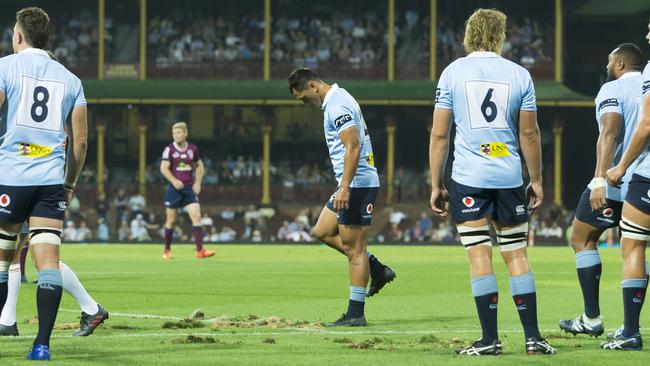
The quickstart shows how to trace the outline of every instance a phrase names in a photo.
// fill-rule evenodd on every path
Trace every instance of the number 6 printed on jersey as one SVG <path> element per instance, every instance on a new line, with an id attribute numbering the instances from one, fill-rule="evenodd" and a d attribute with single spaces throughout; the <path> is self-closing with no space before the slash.
<path id="1" fill-rule="evenodd" d="M 465 81 L 465 94 L 471 129 L 509 129 L 508 122 L 508 108 L 510 88 L 510 84 L 488 81 L 474 81 Z"/>

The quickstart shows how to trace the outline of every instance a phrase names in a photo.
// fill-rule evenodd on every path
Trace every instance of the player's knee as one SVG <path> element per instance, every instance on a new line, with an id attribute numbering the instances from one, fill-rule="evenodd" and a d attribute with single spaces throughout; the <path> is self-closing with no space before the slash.
<path id="1" fill-rule="evenodd" d="M 635 223 L 631 220 L 625 217 L 621 217 L 620 226 L 621 234 L 622 238 L 626 238 L 639 241 L 646 242 L 650 240 L 650 228 L 645 227 L 641 225 Z"/>
<path id="2" fill-rule="evenodd" d="M 30 241 L 31 245 L 48 244 L 57 245 L 61 245 L 61 236 L 62 232 L 61 229 L 56 228 L 38 227 L 30 228 Z"/>
<path id="3" fill-rule="evenodd" d="M 14 252 L 13 252 L 16 248 L 17 233 L 10 232 L 0 229 L 0 248 L 3 252 L 1 257 L 0 255 L 0 271 L 5 272 L 7 271 L 14 256 Z"/>
<path id="4" fill-rule="evenodd" d="M 528 229 L 528 223 L 524 223 L 512 227 L 497 229 L 497 241 L 502 252 L 510 252 L 527 247 Z"/>
<path id="5" fill-rule="evenodd" d="M 485 225 L 474 227 L 463 225 L 458 225 L 457 229 L 460 236 L 461 242 L 465 249 L 469 250 L 469 249 L 478 245 L 491 246 L 492 244 L 490 236 L 489 225 L 485 224 Z"/>

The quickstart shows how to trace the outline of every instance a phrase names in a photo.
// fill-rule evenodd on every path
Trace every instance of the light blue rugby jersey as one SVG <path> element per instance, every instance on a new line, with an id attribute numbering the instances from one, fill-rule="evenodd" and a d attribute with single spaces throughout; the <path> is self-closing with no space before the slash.
<path id="1" fill-rule="evenodd" d="M 529 111 L 536 111 L 534 86 L 529 72 L 522 67 L 491 52 L 473 52 L 466 57 L 460 58 L 452 63 L 443 71 L 437 86 L 435 107 L 452 110 L 456 127 L 454 161 L 452 171 L 452 178 L 455 182 L 476 188 L 497 189 L 517 188 L 523 185 L 521 163 L 519 154 L 518 123 L 520 110 Z"/>
<path id="2" fill-rule="evenodd" d="M 643 105 L 643 99 L 650 97 L 650 62 L 645 66 L 642 77 L 641 94 L 642 94 L 640 103 L 641 107 L 639 111 L 639 119 L 641 119 L 644 112 L 642 107 Z M 646 178 L 650 179 L 650 154 L 646 153 L 646 154 L 639 157 L 636 162 L 637 165 L 633 172 Z M 649 113 L 647 110 L 645 113 Z M 629 168 L 632 170 L 632 167 Z"/>
<path id="3" fill-rule="evenodd" d="M 355 127 L 360 145 L 360 158 L 356 173 L 351 183 L 350 188 L 365 188 L 380 187 L 379 179 L 375 165 L 371 141 L 366 124 L 359 106 L 355 99 L 344 89 L 334 83 L 326 96 L 321 107 L 324 113 L 324 132 L 336 180 L 340 186 L 344 168 L 344 161 L 345 147 L 338 134 L 347 129 Z"/>
<path id="4" fill-rule="evenodd" d="M 17 53 L 0 59 L 0 89 L 4 93 L 6 101 L 0 112 L 0 167 L 11 174 L 0 174 L 0 185 L 15 186 L 30 186 L 62 184 L 64 179 L 65 155 L 63 146 L 65 137 L 65 124 L 74 107 L 83 106 L 86 102 L 80 80 L 59 63 L 51 59 L 43 49 L 29 48 Z"/>
<path id="5" fill-rule="evenodd" d="M 629 72 L 622 75 L 619 79 L 608 82 L 603 85 L 595 99 L 596 111 L 596 118 L 599 130 L 601 130 L 600 120 L 605 113 L 616 113 L 622 116 L 623 124 L 618 139 L 612 167 L 618 164 L 624 152 L 631 140 L 637 125 L 640 115 L 639 113 L 640 107 L 642 76 L 640 72 Z M 634 171 L 636 165 L 643 157 L 642 155 L 627 171 L 623 179 L 623 183 L 620 187 L 613 187 L 608 185 L 606 195 L 608 199 L 619 201 L 624 200 L 630 178 Z"/>

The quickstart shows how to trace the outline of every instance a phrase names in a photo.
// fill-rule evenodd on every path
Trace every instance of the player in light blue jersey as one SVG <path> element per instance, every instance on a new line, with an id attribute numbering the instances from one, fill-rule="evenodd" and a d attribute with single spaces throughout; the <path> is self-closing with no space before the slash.
<path id="1" fill-rule="evenodd" d="M 374 163 L 374 157 L 370 138 L 367 127 L 358 103 L 347 91 L 336 84 L 328 85 L 320 79 L 315 71 L 307 68 L 300 68 L 293 71 L 289 77 L 289 90 L 296 99 L 306 104 L 321 108 L 324 113 L 324 132 L 338 187 L 322 211 L 314 230 L 315 235 L 324 243 L 348 257 L 350 280 L 350 298 L 347 312 L 330 326 L 366 326 L 366 321 L 364 313 L 365 297 L 374 295 L 396 277 L 395 272 L 367 251 L 367 238 L 379 185 L 379 178 Z M 367 293 L 366 291 L 369 274 L 373 278 Z"/>
<path id="2" fill-rule="evenodd" d="M 596 168 L 593 178 L 582 195 L 576 209 L 576 216 L 573 223 L 571 243 L 575 253 L 577 273 L 584 300 L 584 313 L 574 319 L 564 319 L 559 322 L 560 328 L 574 335 L 580 333 L 598 337 L 605 331 L 599 307 L 599 285 L 602 269 L 601 261 L 597 246 L 599 238 L 605 230 L 618 227 L 621 215 L 622 202 L 627 190 L 627 183 L 634 169 L 629 169 L 622 187 L 608 186 L 604 177 L 607 170 L 618 163 L 625 149 L 629 144 L 638 122 L 641 92 L 642 77 L 641 73 L 643 57 L 640 49 L 634 44 L 626 43 L 618 46 L 608 55 L 607 74 L 607 82 L 601 88 L 595 100 L 596 110 L 596 120 L 600 131 L 596 147 Z"/>
<path id="3" fill-rule="evenodd" d="M 528 198 L 533 201 L 532 211 L 540 206 L 543 198 L 540 135 L 537 123 L 534 86 L 528 70 L 499 56 L 505 39 L 506 15 L 497 10 L 477 9 L 466 22 L 464 45 L 468 55 L 455 61 L 444 70 L 438 82 L 430 145 L 430 162 L 432 189 L 431 204 L 434 213 L 442 217 L 447 217 L 449 209 L 469 258 L 471 267 L 471 285 L 483 333 L 481 339 L 466 347 L 456 350 L 461 355 L 496 355 L 502 353 L 502 344 L 498 337 L 497 323 L 498 290 L 492 262 L 492 241 L 490 235 L 490 224 L 494 227 L 501 253 L 510 273 L 510 288 L 525 334 L 525 349 L 528 354 L 552 354 L 556 352 L 541 336 L 538 328 L 535 281 L 529 265 L 526 250 L 528 231 L 528 202 L 524 191 L 519 152 L 520 147 L 525 158 L 531 180 L 528 189 Z M 451 123 L 456 127 L 454 160 L 449 193 L 443 185 Z"/>
<path id="4" fill-rule="evenodd" d="M 0 144 L 0 165 L 11 174 L 0 175 L 0 270 L 0 305 L 4 306 L 7 296 L 8 268 L 15 251 L 17 234 L 21 226 L 27 220 L 29 224 L 33 258 L 38 270 L 37 300 L 39 328 L 29 359 L 38 360 L 50 360 L 49 341 L 62 295 L 62 280 L 59 268 L 59 250 L 66 202 L 70 199 L 85 159 L 87 144 L 87 117 L 86 104 L 80 80 L 58 63 L 50 58 L 44 49 L 52 35 L 49 17 L 41 8 L 30 7 L 17 11 L 12 42 L 15 54 L 0 59 L 0 104 L 2 108 L 2 140 Z M 66 154 L 63 148 L 66 130 L 70 139 L 70 145 Z"/>
<path id="5" fill-rule="evenodd" d="M 628 169 L 633 169 L 633 173 L 629 181 L 620 223 L 622 256 L 624 261 L 622 287 L 624 311 L 624 323 L 621 328 L 608 336 L 608 341 L 602 343 L 601 348 L 608 350 L 642 350 L 642 344 L 639 323 L 640 313 L 645 299 L 648 282 L 645 251 L 650 235 L 650 154 L 641 155 L 648 150 L 650 139 L 650 62 L 644 68 L 640 87 L 641 93 L 641 116 L 633 136 L 622 157 L 616 166 L 607 171 L 606 178 L 608 184 L 616 186 L 620 184 Z M 650 44 L 650 22 L 646 38 Z M 637 159 L 639 160 L 635 168 L 631 168 Z"/>

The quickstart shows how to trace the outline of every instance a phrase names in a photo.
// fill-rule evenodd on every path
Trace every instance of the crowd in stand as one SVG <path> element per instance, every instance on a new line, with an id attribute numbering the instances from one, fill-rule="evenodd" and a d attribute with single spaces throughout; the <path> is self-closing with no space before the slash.
<path id="1" fill-rule="evenodd" d="M 509 21 L 506 38 L 502 52 L 503 56 L 528 68 L 541 64 L 549 64 L 553 62 L 554 52 L 554 31 L 551 23 L 543 23 L 528 17 L 521 18 L 515 17 L 509 17 Z M 464 27 L 463 23 L 454 22 L 448 18 L 443 17 L 439 20 L 437 32 L 437 55 L 442 65 L 446 65 L 457 58 L 465 55 L 463 43 Z"/>
<path id="2" fill-rule="evenodd" d="M 191 14 L 185 17 L 175 16 L 155 17 L 149 21 L 148 27 L 147 42 L 149 57 L 154 59 L 156 67 L 164 67 L 181 64 L 192 63 L 228 63 L 252 61 L 260 61 L 263 57 L 263 37 L 264 21 L 249 15 L 245 16 L 225 15 L 205 17 L 201 14 Z"/>

